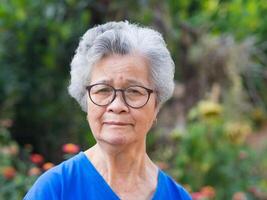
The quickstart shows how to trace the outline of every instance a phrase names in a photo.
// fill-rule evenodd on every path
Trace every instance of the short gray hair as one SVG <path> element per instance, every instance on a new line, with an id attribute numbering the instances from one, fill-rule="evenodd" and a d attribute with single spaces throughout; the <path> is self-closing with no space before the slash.
<path id="1" fill-rule="evenodd" d="M 174 88 L 174 63 L 163 39 L 160 33 L 150 28 L 144 27 L 135 24 L 131 24 L 126 21 L 124 22 L 109 22 L 105 24 L 97 26 L 88 30 L 82 37 L 71 63 L 71 80 L 68 89 L 70 95 L 77 100 L 83 111 L 87 112 L 87 93 L 86 88 L 90 81 L 90 75 L 93 65 L 106 55 L 116 54 L 124 55 L 136 52 L 148 59 L 152 83 L 157 92 L 157 102 L 159 107 L 172 96 Z"/>

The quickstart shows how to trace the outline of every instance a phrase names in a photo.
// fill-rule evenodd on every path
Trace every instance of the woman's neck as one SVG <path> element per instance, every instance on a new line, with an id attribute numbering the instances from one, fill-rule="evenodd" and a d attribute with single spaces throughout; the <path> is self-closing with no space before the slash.
<path id="1" fill-rule="evenodd" d="M 132 146 L 130 145 L 122 149 L 116 151 L 112 150 L 107 151 L 107 148 L 103 148 L 100 144 L 96 144 L 96 145 L 86 151 L 85 153 L 95 167 L 109 185 L 118 193 L 124 193 L 120 190 L 128 191 L 125 190 L 134 189 L 146 182 L 147 182 L 155 188 L 157 183 L 157 179 L 158 169 L 149 158 L 146 153 L 145 148 L 145 144 Z"/>
<path id="2" fill-rule="evenodd" d="M 100 144 L 96 144 L 96 145 L 86 151 L 86 154 L 90 160 L 101 174 L 107 181 L 111 180 L 113 176 L 118 178 L 119 177 L 127 176 L 124 178 L 130 178 L 131 175 L 144 175 L 146 167 L 150 166 L 150 160 L 147 155 L 145 149 L 145 145 L 136 145 L 133 147 L 130 145 L 121 149 L 109 149 L 105 146 L 104 147 Z"/>

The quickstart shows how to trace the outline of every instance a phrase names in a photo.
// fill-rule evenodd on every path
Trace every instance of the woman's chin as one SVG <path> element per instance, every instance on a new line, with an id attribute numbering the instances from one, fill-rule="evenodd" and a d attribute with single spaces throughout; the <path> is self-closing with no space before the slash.
<path id="1" fill-rule="evenodd" d="M 130 140 L 129 135 L 127 136 L 123 134 L 115 134 L 109 133 L 109 135 L 103 135 L 98 139 L 102 142 L 106 143 L 110 145 L 114 145 L 114 147 L 118 147 L 122 145 L 125 145 L 130 143 Z"/>

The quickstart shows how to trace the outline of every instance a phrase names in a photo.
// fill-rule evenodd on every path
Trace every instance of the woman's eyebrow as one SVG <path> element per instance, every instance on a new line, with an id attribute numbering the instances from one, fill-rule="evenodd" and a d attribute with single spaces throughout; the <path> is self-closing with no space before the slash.
<path id="1" fill-rule="evenodd" d="M 127 79 L 126 78 L 125 83 L 133 85 L 138 85 L 143 86 L 145 85 L 141 82 L 133 79 Z M 114 81 L 107 79 L 101 79 L 103 80 L 99 80 L 93 84 L 103 83 L 108 84 L 110 84 Z"/>
<path id="2" fill-rule="evenodd" d="M 143 83 L 136 80 L 130 79 L 126 79 L 126 81 L 127 83 L 137 85 L 144 86 L 144 84 Z"/>
<path id="3" fill-rule="evenodd" d="M 99 80 L 96 82 L 95 83 L 95 84 L 102 83 L 109 84 L 113 81 L 106 79 L 102 79 L 104 80 Z"/>

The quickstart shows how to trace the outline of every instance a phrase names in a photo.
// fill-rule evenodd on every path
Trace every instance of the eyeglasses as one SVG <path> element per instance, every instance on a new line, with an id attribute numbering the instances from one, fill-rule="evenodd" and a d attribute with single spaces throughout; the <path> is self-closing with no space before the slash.
<path id="1" fill-rule="evenodd" d="M 154 91 L 145 87 L 141 86 L 130 86 L 124 89 L 116 89 L 113 87 L 107 84 L 101 83 L 97 83 L 99 84 L 95 84 L 85 87 L 88 91 L 89 97 L 93 103 L 99 106 L 106 106 L 112 103 L 115 99 L 118 91 L 120 91 L 122 94 L 123 99 L 126 104 L 127 105 L 132 108 L 140 108 L 144 106 L 148 101 L 150 97 L 151 93 L 155 92 Z"/>

